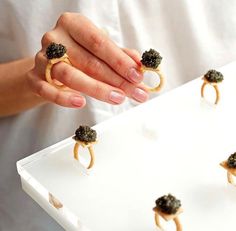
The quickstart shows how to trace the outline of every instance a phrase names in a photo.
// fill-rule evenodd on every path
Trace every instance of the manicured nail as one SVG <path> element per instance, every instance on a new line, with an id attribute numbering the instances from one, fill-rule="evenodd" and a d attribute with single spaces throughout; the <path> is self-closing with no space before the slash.
<path id="1" fill-rule="evenodd" d="M 78 107 L 82 107 L 84 104 L 84 98 L 79 96 L 73 96 L 71 99 L 71 101 L 72 105 Z"/>
<path id="2" fill-rule="evenodd" d="M 148 98 L 148 94 L 143 90 L 139 88 L 136 88 L 133 93 L 132 97 L 136 100 L 140 102 L 145 102 Z"/>
<path id="3" fill-rule="evenodd" d="M 110 94 L 109 99 L 113 102 L 118 104 L 122 103 L 125 99 L 125 96 L 118 92 L 114 91 L 113 90 Z"/>
<path id="4" fill-rule="evenodd" d="M 141 82 L 143 78 L 142 74 L 135 69 L 136 68 L 131 68 L 128 73 L 128 78 L 133 82 L 137 83 Z"/>

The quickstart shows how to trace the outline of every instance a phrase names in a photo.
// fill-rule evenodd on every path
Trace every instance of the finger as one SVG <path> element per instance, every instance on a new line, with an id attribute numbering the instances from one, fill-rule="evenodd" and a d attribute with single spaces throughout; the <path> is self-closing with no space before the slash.
<path id="1" fill-rule="evenodd" d="M 121 89 L 114 87 L 102 82 L 92 78 L 81 71 L 65 63 L 61 62 L 53 66 L 52 72 L 52 76 L 70 88 L 76 90 L 85 94 L 92 97 L 102 101 L 107 102 L 111 104 L 118 104 L 122 103 L 125 99 L 125 94 Z"/>
<path id="2" fill-rule="evenodd" d="M 140 83 L 143 79 L 143 75 L 138 70 L 139 68 L 136 62 L 131 58 L 121 49 L 113 42 L 98 28 L 85 17 L 79 14 L 73 13 L 68 13 L 62 15 L 58 22 L 58 26 L 64 27 L 75 41 L 93 54 L 106 63 L 120 75 L 129 81 L 133 83 Z"/>
<path id="3" fill-rule="evenodd" d="M 141 61 L 141 56 L 139 52 L 137 50 L 133 49 L 126 48 L 122 48 L 123 51 L 128 55 L 140 66 L 141 66 L 141 62 L 140 59 Z"/>
<path id="4" fill-rule="evenodd" d="M 45 74 L 45 72 L 48 61 L 43 51 L 42 50 L 38 52 L 35 57 L 35 65 L 34 69 L 36 73 L 37 72 L 40 76 L 44 76 Z M 42 78 L 45 79 L 45 77 Z"/>
<path id="5" fill-rule="evenodd" d="M 48 101 L 57 104 L 61 106 L 73 108 L 81 108 L 85 106 L 86 105 L 86 101 L 84 97 L 79 94 L 80 93 L 67 90 L 69 91 L 62 91 L 56 88 L 40 78 L 38 76 L 35 72 L 35 70 L 32 70 L 29 74 L 28 78 L 28 82 L 33 92 Z"/>

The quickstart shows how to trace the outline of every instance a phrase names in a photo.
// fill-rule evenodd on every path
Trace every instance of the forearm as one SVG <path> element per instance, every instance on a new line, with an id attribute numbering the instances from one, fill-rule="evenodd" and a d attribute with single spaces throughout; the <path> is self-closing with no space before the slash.
<path id="1" fill-rule="evenodd" d="M 27 72 L 34 67 L 34 58 L 28 58 L 27 59 L 23 59 L 8 63 L 0 64 L 0 117 L 5 116 L 12 115 L 28 109 L 33 107 L 45 101 L 42 98 L 34 94 L 30 88 L 27 81 Z"/>

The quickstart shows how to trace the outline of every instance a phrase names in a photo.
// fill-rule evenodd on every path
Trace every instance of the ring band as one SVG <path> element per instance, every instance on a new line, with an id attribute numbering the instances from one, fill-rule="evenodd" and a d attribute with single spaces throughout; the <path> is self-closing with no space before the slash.
<path id="1" fill-rule="evenodd" d="M 204 98 L 204 94 L 205 86 L 208 84 L 212 86 L 213 86 L 214 90 L 215 88 L 216 95 L 215 104 L 219 104 L 218 103 L 220 99 L 220 94 L 219 90 L 218 85 L 217 83 L 212 83 L 208 81 L 204 78 L 203 79 L 204 81 L 201 88 L 201 97 Z"/>
<path id="2" fill-rule="evenodd" d="M 155 72 L 159 77 L 160 81 L 158 85 L 154 87 L 150 87 L 145 85 L 145 86 L 149 92 L 157 92 L 161 90 L 164 84 L 164 77 L 159 67 L 159 65 L 156 69 L 152 68 L 146 67 L 143 65 L 142 64 L 141 71 L 143 73 L 148 71 Z"/>
<path id="3" fill-rule="evenodd" d="M 155 208 L 154 212 L 155 210 L 155 220 L 156 226 L 160 228 L 162 231 L 163 229 L 160 223 L 160 216 L 166 221 L 168 221 L 173 220 L 175 224 L 176 228 L 176 231 L 181 231 L 183 230 L 182 227 L 181 223 L 178 216 L 181 212 L 183 212 L 182 208 L 180 208 L 177 213 L 173 215 L 165 214 L 161 212 L 156 210 Z"/>
<path id="4" fill-rule="evenodd" d="M 54 64 L 61 62 L 64 62 L 70 65 L 72 65 L 67 54 L 64 54 L 63 56 L 59 58 L 55 58 L 48 60 L 48 65 L 47 63 L 45 74 L 47 82 L 56 87 L 57 88 L 62 89 L 66 87 L 62 84 L 58 84 L 53 81 L 51 75 L 51 70 Z"/>
<path id="5" fill-rule="evenodd" d="M 230 168 L 228 167 L 227 162 L 228 161 L 224 161 L 221 163 L 220 164 L 223 168 L 227 170 L 227 177 L 228 183 L 232 184 L 232 185 L 236 186 L 236 184 L 234 180 L 234 176 L 236 176 L 236 169 Z"/>
<path id="6" fill-rule="evenodd" d="M 233 175 L 228 171 L 227 172 L 227 179 L 229 183 L 236 186 L 235 182 L 234 181 Z"/>
<path id="7" fill-rule="evenodd" d="M 93 144 L 97 142 L 94 142 L 87 143 L 80 141 L 76 141 L 75 145 L 74 146 L 74 158 L 79 161 L 79 154 L 78 156 L 79 147 L 80 145 L 85 148 L 85 147 L 88 148 L 90 156 L 90 162 L 87 168 L 88 169 L 92 168 L 94 164 L 94 159 L 95 159 L 93 147 Z"/>

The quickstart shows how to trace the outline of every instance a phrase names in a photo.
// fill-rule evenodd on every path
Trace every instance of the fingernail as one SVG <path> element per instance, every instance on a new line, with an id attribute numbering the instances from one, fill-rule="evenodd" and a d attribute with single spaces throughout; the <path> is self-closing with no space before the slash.
<path id="1" fill-rule="evenodd" d="M 125 99 L 125 96 L 118 92 L 114 91 L 113 90 L 110 94 L 109 99 L 113 102 L 118 104 L 122 103 Z"/>
<path id="2" fill-rule="evenodd" d="M 132 96 L 134 99 L 140 102 L 145 102 L 148 98 L 148 94 L 143 90 L 139 88 L 136 88 L 134 91 L 133 95 Z"/>
<path id="3" fill-rule="evenodd" d="M 74 96 L 71 98 L 71 102 L 73 106 L 80 107 L 84 105 L 84 98 L 79 96 Z"/>
<path id="4" fill-rule="evenodd" d="M 142 74 L 135 69 L 136 68 L 131 68 L 128 73 L 128 78 L 133 82 L 137 83 L 141 82 L 143 78 Z"/>

